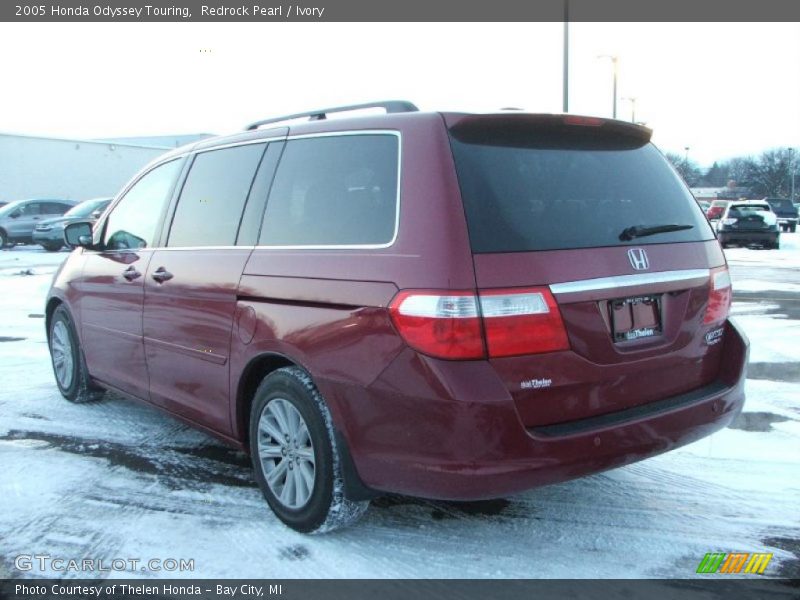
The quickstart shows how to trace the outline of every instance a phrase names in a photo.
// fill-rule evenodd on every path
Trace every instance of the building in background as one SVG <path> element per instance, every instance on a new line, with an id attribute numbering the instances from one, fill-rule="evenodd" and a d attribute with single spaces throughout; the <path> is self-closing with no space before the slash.
<path id="1" fill-rule="evenodd" d="M 151 160 L 171 149 L 210 136 L 205 134 L 88 140 L 56 138 L 0 133 L 0 201 L 9 201 L 28 198 L 56 198 L 80 201 L 97 197 L 114 196 L 126 182 Z"/>

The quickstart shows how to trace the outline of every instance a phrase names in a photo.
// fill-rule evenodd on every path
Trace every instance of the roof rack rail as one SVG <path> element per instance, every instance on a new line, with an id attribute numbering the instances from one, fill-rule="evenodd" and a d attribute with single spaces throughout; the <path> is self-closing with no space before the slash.
<path id="1" fill-rule="evenodd" d="M 310 121 L 325 120 L 330 113 L 343 112 L 373 108 L 384 108 L 387 114 L 392 113 L 396 113 L 417 112 L 419 109 L 411 102 L 399 100 L 371 102 L 362 104 L 328 108 L 300 113 L 267 119 L 254 122 L 246 126 L 246 130 L 255 130 L 264 125 L 302 118 L 308 117 Z"/>

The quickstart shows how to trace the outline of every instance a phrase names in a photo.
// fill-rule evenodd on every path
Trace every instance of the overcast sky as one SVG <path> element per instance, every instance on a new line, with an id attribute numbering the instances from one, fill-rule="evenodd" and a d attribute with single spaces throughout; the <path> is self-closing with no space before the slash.
<path id="1" fill-rule="evenodd" d="M 512 106 L 536 112 L 562 111 L 562 23 L 480 24 L 193 23 L 1 24 L 0 51 L 3 66 L 0 99 L 0 132 L 82 138 L 235 131 L 251 120 L 326 106 L 392 98 L 409 99 L 425 110 L 490 110 Z M 629 24 L 573 23 L 570 27 L 570 112 L 603 116 L 612 114 L 612 70 L 610 61 L 596 56 L 609 53 L 619 57 L 618 117 L 631 119 L 631 102 L 622 98 L 636 97 L 636 119 L 655 129 L 654 140 L 663 150 L 685 153 L 702 164 L 778 146 L 800 146 L 800 24 Z"/>

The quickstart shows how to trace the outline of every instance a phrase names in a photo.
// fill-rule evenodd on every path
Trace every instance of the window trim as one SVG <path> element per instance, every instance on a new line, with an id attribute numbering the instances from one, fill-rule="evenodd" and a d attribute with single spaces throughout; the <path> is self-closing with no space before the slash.
<path id="1" fill-rule="evenodd" d="M 304 139 L 326 137 L 363 136 L 372 135 L 389 135 L 397 138 L 397 178 L 396 197 L 395 220 L 392 238 L 388 242 L 380 244 L 330 244 L 308 245 L 272 245 L 256 244 L 255 249 L 278 250 L 325 250 L 329 249 L 348 250 L 379 249 L 385 249 L 395 245 L 399 232 L 402 173 L 402 136 L 400 131 L 394 130 L 370 129 L 372 130 L 360 130 L 291 135 L 287 136 L 286 142 L 297 139 Z M 267 200 L 264 213 L 264 219 L 269 208 L 269 200 Z M 280 168 L 280 161 L 273 176 L 273 182 Z"/>
<path id="2" fill-rule="evenodd" d="M 243 248 L 285 250 L 323 250 L 330 249 L 349 250 L 384 249 L 392 247 L 396 242 L 399 234 L 400 218 L 402 174 L 402 134 L 400 130 L 384 129 L 364 129 L 304 134 L 271 136 L 197 149 L 191 148 L 179 154 L 172 154 L 144 167 L 120 192 L 106 209 L 103 220 L 98 223 L 99 227 L 93 231 L 93 243 L 100 244 L 103 238 L 108 218 L 128 192 L 141 179 L 155 169 L 170 162 L 178 160 L 183 161 L 182 167 L 174 182 L 166 210 L 162 212 L 160 220 L 161 227 L 157 229 L 158 236 L 152 247 L 135 250 L 131 249 L 116 250 L 113 252 L 128 252 L 148 250 L 173 251 L 211 249 L 216 250 L 239 249 Z M 318 245 L 247 245 L 184 247 L 166 247 L 166 243 L 179 196 L 196 155 L 201 153 L 246 145 L 264 143 L 268 144 L 278 141 L 286 142 L 296 139 L 348 136 L 354 135 L 390 135 L 397 138 L 397 195 L 393 236 L 389 242 L 380 244 Z M 270 182 L 270 190 L 280 164 L 280 159 Z M 266 215 L 267 201 L 264 206 L 262 218 Z M 104 252 L 107 250 L 84 250 L 92 252 Z"/>

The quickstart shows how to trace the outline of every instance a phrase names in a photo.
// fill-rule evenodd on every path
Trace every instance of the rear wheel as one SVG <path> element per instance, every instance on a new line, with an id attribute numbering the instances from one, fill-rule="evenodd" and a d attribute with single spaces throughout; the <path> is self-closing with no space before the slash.
<path id="1" fill-rule="evenodd" d="M 793 233 L 796 232 L 796 228 L 797 226 L 796 224 L 792 224 L 789 228 L 789 231 Z"/>
<path id="2" fill-rule="evenodd" d="M 103 390 L 93 385 L 87 371 L 84 359 L 71 317 L 65 306 L 61 305 L 55 309 L 51 320 L 49 336 L 49 344 L 53 368 L 57 384 L 62 395 L 71 402 L 80 403 L 101 399 Z"/>
<path id="3" fill-rule="evenodd" d="M 50 252 L 54 252 L 58 251 L 62 248 L 63 244 L 59 243 L 43 243 L 42 246 L 46 251 Z"/>
<path id="4" fill-rule="evenodd" d="M 335 442 L 331 417 L 324 400 L 306 372 L 296 367 L 286 367 L 273 372 L 264 379 L 255 393 L 250 418 L 250 450 L 256 479 L 266 500 L 278 518 L 289 527 L 304 533 L 329 531 L 349 525 L 359 519 L 368 506 L 369 501 L 355 502 L 345 498 L 341 464 Z"/>

